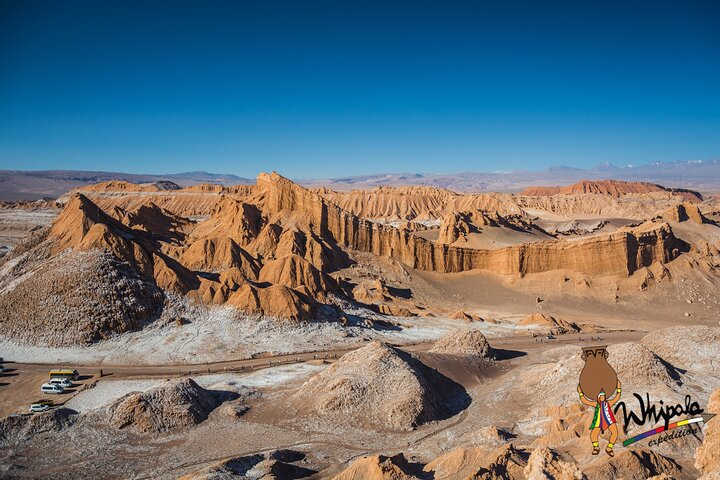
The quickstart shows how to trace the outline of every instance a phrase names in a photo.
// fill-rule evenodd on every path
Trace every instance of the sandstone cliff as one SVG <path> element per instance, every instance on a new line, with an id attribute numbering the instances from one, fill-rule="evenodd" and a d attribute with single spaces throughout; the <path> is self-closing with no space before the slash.
<path id="1" fill-rule="evenodd" d="M 77 194 L 70 199 L 63 211 L 53 224 L 49 232 L 48 238 L 51 243 L 52 252 L 56 254 L 64 250 L 83 251 L 97 250 L 109 252 L 118 259 L 128 263 L 146 276 L 152 278 L 158 286 L 163 289 L 185 293 L 197 286 L 197 279 L 190 271 L 166 255 L 158 248 L 153 235 L 138 229 L 129 228 L 110 216 L 83 195 Z M 158 214 L 154 211 L 156 223 Z"/>
<path id="2" fill-rule="evenodd" d="M 596 181 L 584 180 L 565 187 L 529 187 L 523 190 L 519 195 L 524 196 L 548 196 L 557 195 L 588 194 L 606 195 L 615 197 L 619 197 L 630 194 L 640 194 L 656 192 L 668 192 L 690 201 L 702 201 L 702 197 L 700 193 L 691 190 L 667 188 L 656 184 L 645 182 L 630 182 L 615 180 L 606 180 Z"/>
<path id="3" fill-rule="evenodd" d="M 708 221 L 701 212 L 697 205 L 689 202 L 683 202 L 685 203 L 675 205 L 671 207 L 665 212 L 661 216 L 669 221 L 682 222 L 689 220 L 699 224 L 707 223 Z"/>
<path id="4" fill-rule="evenodd" d="M 436 244 L 403 230 L 363 220 L 326 201 L 321 197 L 274 173 L 259 175 L 258 188 L 266 195 L 266 208 L 274 212 L 284 211 L 304 215 L 321 235 L 349 248 L 395 259 L 413 268 L 446 273 L 473 270 L 487 270 L 504 275 L 520 275 L 567 269 L 594 275 L 628 275 L 640 268 L 658 261 L 665 263 L 671 260 L 687 247 L 673 235 L 667 224 L 647 224 L 635 229 L 628 229 L 575 242 L 552 241 L 518 245 L 495 250 L 478 250 Z"/>

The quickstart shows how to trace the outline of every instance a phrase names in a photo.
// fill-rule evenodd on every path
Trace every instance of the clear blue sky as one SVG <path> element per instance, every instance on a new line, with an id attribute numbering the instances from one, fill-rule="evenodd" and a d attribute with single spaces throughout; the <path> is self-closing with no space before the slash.
<path id="1" fill-rule="evenodd" d="M 0 0 L 0 169 L 84 169 L 152 173 L 203 170 L 249 176 L 272 168 L 292 177 L 325 177 L 384 172 L 444 172 L 537 169 L 560 164 L 584 167 L 607 161 L 619 164 L 717 157 L 720 153 L 720 4 L 716 1 L 428 2 L 260 1 L 56 1 Z"/>

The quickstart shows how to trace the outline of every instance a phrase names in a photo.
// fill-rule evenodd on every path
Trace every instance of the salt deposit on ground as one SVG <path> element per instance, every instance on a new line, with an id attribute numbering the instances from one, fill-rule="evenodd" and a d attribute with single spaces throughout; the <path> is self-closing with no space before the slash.
<path id="1" fill-rule="evenodd" d="M 92 388 L 87 389 L 79 393 L 65 403 L 65 407 L 78 411 L 85 411 L 107 405 L 119 398 L 132 392 L 148 390 L 157 386 L 165 380 L 158 379 L 144 379 L 142 380 L 112 380 L 100 381 Z"/>
<path id="2" fill-rule="evenodd" d="M 248 389 L 275 387 L 296 380 L 303 379 L 324 369 L 325 366 L 303 363 L 278 366 L 246 374 L 234 373 L 193 376 L 197 384 L 206 389 L 228 391 L 240 393 Z M 111 380 L 99 380 L 95 386 L 82 391 L 66 402 L 65 407 L 78 411 L 85 411 L 109 405 L 114 401 L 132 392 L 147 391 L 168 381 L 165 379 L 151 379 Z"/>
<path id="3" fill-rule="evenodd" d="M 367 340 L 377 340 L 401 344 L 408 344 L 435 341 L 447 332 L 458 327 L 458 320 L 419 317 L 413 318 L 383 317 L 396 323 L 397 327 L 376 329 L 358 326 L 343 327 L 340 323 L 311 322 L 297 325 L 261 317 L 238 318 L 237 310 L 227 307 L 210 308 L 190 323 L 182 325 L 149 326 L 142 330 L 118 335 L 96 345 L 59 348 L 24 345 L 0 336 L 0 350 L 5 358 L 24 363 L 62 363 L 108 365 L 155 365 L 198 364 L 249 358 L 254 354 L 268 352 L 277 355 L 357 347 Z M 476 322 L 466 327 L 481 330 L 486 337 L 491 338 L 509 334 L 518 328 L 511 323 L 495 324 Z"/>

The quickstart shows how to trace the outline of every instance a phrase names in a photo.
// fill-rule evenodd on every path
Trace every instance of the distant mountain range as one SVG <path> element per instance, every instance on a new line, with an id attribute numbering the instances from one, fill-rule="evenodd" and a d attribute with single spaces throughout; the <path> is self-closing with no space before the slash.
<path id="1" fill-rule="evenodd" d="M 112 172 L 67 170 L 26 171 L 16 170 L 0 170 L 0 201 L 31 200 L 48 197 L 55 198 L 70 190 L 82 186 L 112 180 L 120 180 L 135 183 L 149 183 L 163 181 L 169 181 L 182 186 L 194 185 L 201 183 L 210 183 L 226 185 L 249 184 L 254 183 L 254 179 L 250 179 L 230 174 L 217 174 L 199 171 L 160 175 L 152 175 Z"/>
<path id="2" fill-rule="evenodd" d="M 380 186 L 423 185 L 449 189 L 460 192 L 479 192 L 483 191 L 516 192 L 530 186 L 555 186 L 571 184 L 583 180 L 594 180 L 611 179 L 657 183 L 668 187 L 687 188 L 704 192 L 720 192 L 720 159 L 707 160 L 666 162 L 657 162 L 645 165 L 617 167 L 608 163 L 587 169 L 564 166 L 558 166 L 536 171 L 521 170 L 488 172 L 466 172 L 450 174 L 432 173 L 401 173 L 358 176 L 329 179 L 300 180 L 299 183 L 308 186 L 325 187 L 337 190 L 362 189 Z"/>
<path id="3" fill-rule="evenodd" d="M 380 186 L 421 185 L 445 188 L 460 192 L 481 192 L 485 191 L 516 192 L 530 186 L 554 186 L 570 184 L 585 179 L 590 180 L 611 179 L 657 183 L 668 187 L 687 188 L 707 193 L 720 191 L 720 159 L 666 162 L 618 167 L 608 163 L 587 169 L 564 166 L 558 166 L 536 171 L 523 170 L 484 172 L 465 172 L 449 174 L 435 173 L 391 173 L 324 179 L 304 179 L 297 182 L 309 187 L 325 187 L 336 190 L 365 189 Z M 111 180 L 121 180 L 137 183 L 168 181 L 184 186 L 202 183 L 212 183 L 225 185 L 252 184 L 255 180 L 230 174 L 218 174 L 199 171 L 159 175 L 152 175 L 110 172 L 67 170 L 28 171 L 14 170 L 0 170 L 0 201 L 31 200 L 47 197 L 57 197 L 70 190 L 81 186 Z"/>

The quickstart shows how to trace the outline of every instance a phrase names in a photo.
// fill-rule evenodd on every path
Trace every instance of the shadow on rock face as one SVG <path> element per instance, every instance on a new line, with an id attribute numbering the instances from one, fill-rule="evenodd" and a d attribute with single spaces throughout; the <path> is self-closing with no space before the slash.
<path id="1" fill-rule="evenodd" d="M 242 478 L 274 478 L 291 480 L 309 477 L 317 472 L 313 470 L 292 464 L 305 458 L 305 453 L 289 450 L 279 450 L 264 454 L 255 454 L 224 460 L 198 471 L 189 473 L 178 480 L 194 480 L 214 478 L 236 478 L 235 476 Z"/>
<path id="2" fill-rule="evenodd" d="M 471 398 L 466 389 L 461 384 L 442 374 L 438 370 L 418 361 L 417 363 L 423 376 L 426 378 L 432 390 L 437 393 L 439 406 L 431 417 L 425 418 L 423 423 L 427 421 L 441 421 L 452 417 L 460 413 L 469 407 L 471 403 Z"/>
<path id="3" fill-rule="evenodd" d="M 305 382 L 293 396 L 292 402 L 300 412 L 331 417 L 359 428 L 401 431 L 413 430 L 424 423 L 448 419 L 470 406 L 470 396 L 462 385 L 441 372 L 433 365 L 427 365 L 419 356 L 379 342 L 373 343 L 345 355 L 327 369 L 315 375 Z"/>

